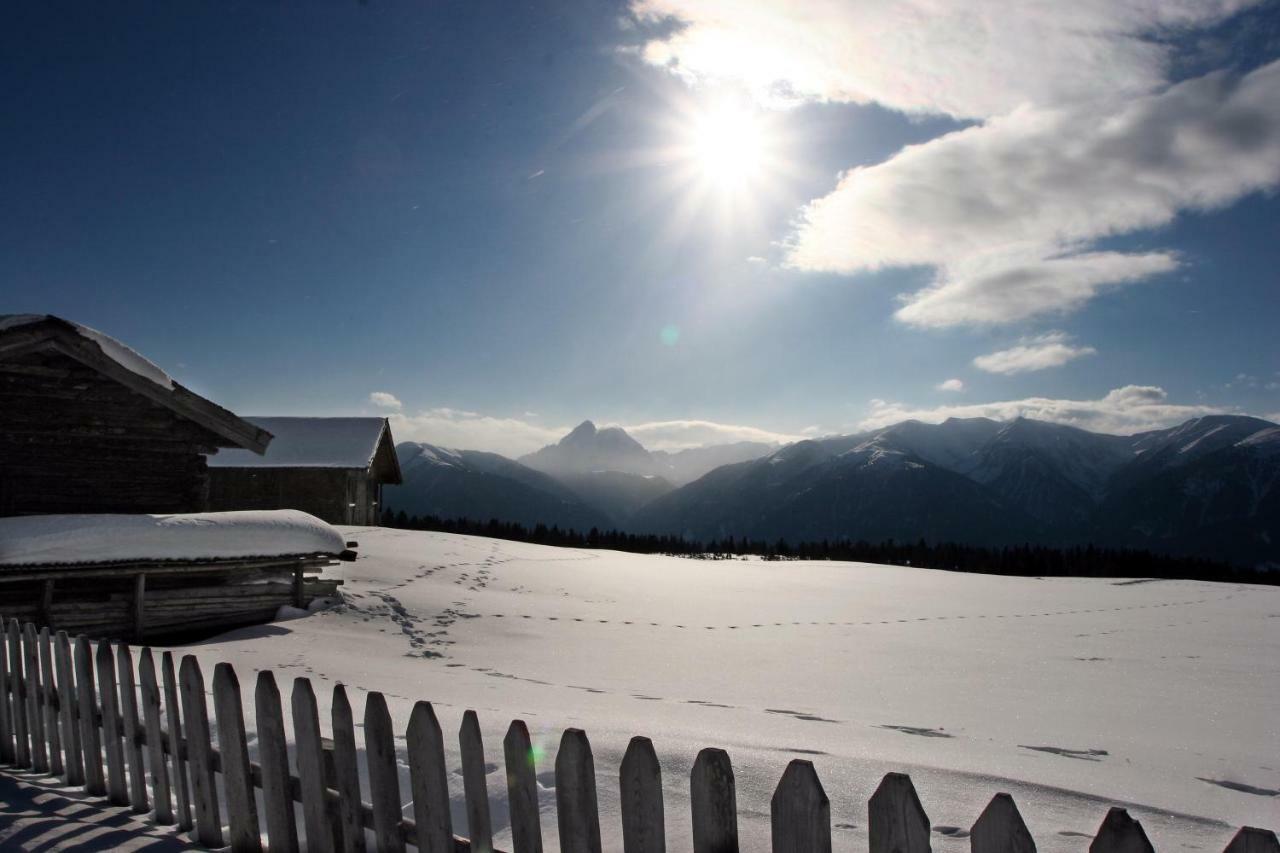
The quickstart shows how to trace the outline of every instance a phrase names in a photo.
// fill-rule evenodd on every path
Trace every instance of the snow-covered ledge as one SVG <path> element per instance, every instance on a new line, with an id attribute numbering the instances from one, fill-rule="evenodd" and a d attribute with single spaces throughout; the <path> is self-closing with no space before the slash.
<path id="1" fill-rule="evenodd" d="M 0 567 L 141 561 L 232 559 L 324 554 L 338 557 L 345 549 L 344 537 L 337 529 L 312 515 L 296 510 L 276 510 L 160 515 L 126 515 L 120 514 L 50 515 L 0 518 Z"/>

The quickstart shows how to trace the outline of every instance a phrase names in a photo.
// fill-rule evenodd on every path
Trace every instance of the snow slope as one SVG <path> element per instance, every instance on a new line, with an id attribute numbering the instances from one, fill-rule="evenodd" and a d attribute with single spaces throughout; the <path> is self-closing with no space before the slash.
<path id="1" fill-rule="evenodd" d="M 217 660 L 232 660 L 246 685 L 257 668 L 272 668 L 286 691 L 293 675 L 313 678 L 326 720 L 329 690 L 336 681 L 348 684 L 359 717 L 367 689 L 386 693 L 398 732 L 403 732 L 414 699 L 433 701 L 451 744 L 465 708 L 477 709 L 484 731 L 499 847 L 509 844 L 500 741 L 510 718 L 524 718 L 540 747 L 539 777 L 551 787 L 555 747 L 565 726 L 585 728 L 594 746 L 606 849 L 620 849 L 616 769 L 631 735 L 651 736 L 663 765 L 670 848 L 689 849 L 688 771 L 700 747 L 723 746 L 734 760 L 744 850 L 767 850 L 769 796 L 789 759 L 812 758 L 828 793 L 837 849 L 866 849 L 866 800 L 887 770 L 910 772 L 934 827 L 968 827 L 997 790 L 1013 793 L 1041 851 L 1083 851 L 1110 803 L 1128 803 L 1159 850 L 1223 848 L 1239 824 L 1280 827 L 1280 589 L 1205 583 L 1011 578 L 845 563 L 711 562 L 552 548 L 471 537 L 383 529 L 343 528 L 361 543 L 359 561 L 342 566 L 348 605 L 307 618 L 233 632 L 195 648 L 210 673 Z M 937 831 L 932 842 L 939 853 L 968 851 L 968 838 Z M 460 775 L 453 775 L 455 831 L 465 831 Z M 544 789 L 543 834 L 554 839 L 553 789 Z"/>

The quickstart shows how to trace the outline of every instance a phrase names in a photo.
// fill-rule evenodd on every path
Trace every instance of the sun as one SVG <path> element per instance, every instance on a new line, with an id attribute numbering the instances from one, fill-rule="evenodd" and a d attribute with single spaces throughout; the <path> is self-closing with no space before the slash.
<path id="1" fill-rule="evenodd" d="M 714 105 L 694 117 L 688 132 L 688 154 L 702 177 L 709 182 L 721 188 L 740 188 L 759 179 L 768 159 L 768 143 L 765 125 L 754 111 L 740 105 L 726 102 Z"/>

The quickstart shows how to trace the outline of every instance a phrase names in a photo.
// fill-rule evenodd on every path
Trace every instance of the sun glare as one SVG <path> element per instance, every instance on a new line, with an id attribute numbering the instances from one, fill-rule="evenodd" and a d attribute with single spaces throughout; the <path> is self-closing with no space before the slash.
<path id="1" fill-rule="evenodd" d="M 766 140 L 763 124 L 753 112 L 733 104 L 721 104 L 696 117 L 690 132 L 689 146 L 691 155 L 703 177 L 722 187 L 737 188 L 752 181 L 758 177 L 766 161 Z"/>

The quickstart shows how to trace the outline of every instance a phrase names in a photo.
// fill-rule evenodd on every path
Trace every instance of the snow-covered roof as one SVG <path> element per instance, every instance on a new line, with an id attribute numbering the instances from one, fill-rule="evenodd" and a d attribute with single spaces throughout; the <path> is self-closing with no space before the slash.
<path id="1" fill-rule="evenodd" d="M 240 449 L 224 450 L 207 458 L 209 466 L 220 468 L 240 468 L 244 467 L 275 468 L 305 467 L 367 469 L 372 465 L 384 436 L 390 445 L 388 421 L 381 417 L 246 417 L 248 421 L 272 434 L 274 438 L 264 454 L 259 455 Z"/>
<path id="2" fill-rule="evenodd" d="M 71 358 L 207 429 L 235 446 L 261 453 L 271 439 L 270 434 L 246 422 L 227 410 L 175 382 L 164 370 L 131 348 L 112 337 L 82 324 L 49 314 L 0 314 L 0 355 L 7 359 L 25 359 L 52 354 Z"/>
<path id="3" fill-rule="evenodd" d="M 275 510 L 163 515 L 122 515 L 112 514 L 44 515 L 0 518 L 0 568 L 30 565 L 66 565 L 84 563 L 247 558 L 341 553 L 345 547 L 344 537 L 328 523 L 299 510 Z"/>
<path id="4" fill-rule="evenodd" d="M 46 314 L 13 314 L 0 316 L 0 331 L 36 324 L 51 320 L 59 321 L 68 325 L 78 334 L 97 345 L 106 356 L 130 371 L 168 390 L 172 390 L 174 385 L 172 378 L 163 370 L 131 348 L 110 336 L 84 325 Z"/>

